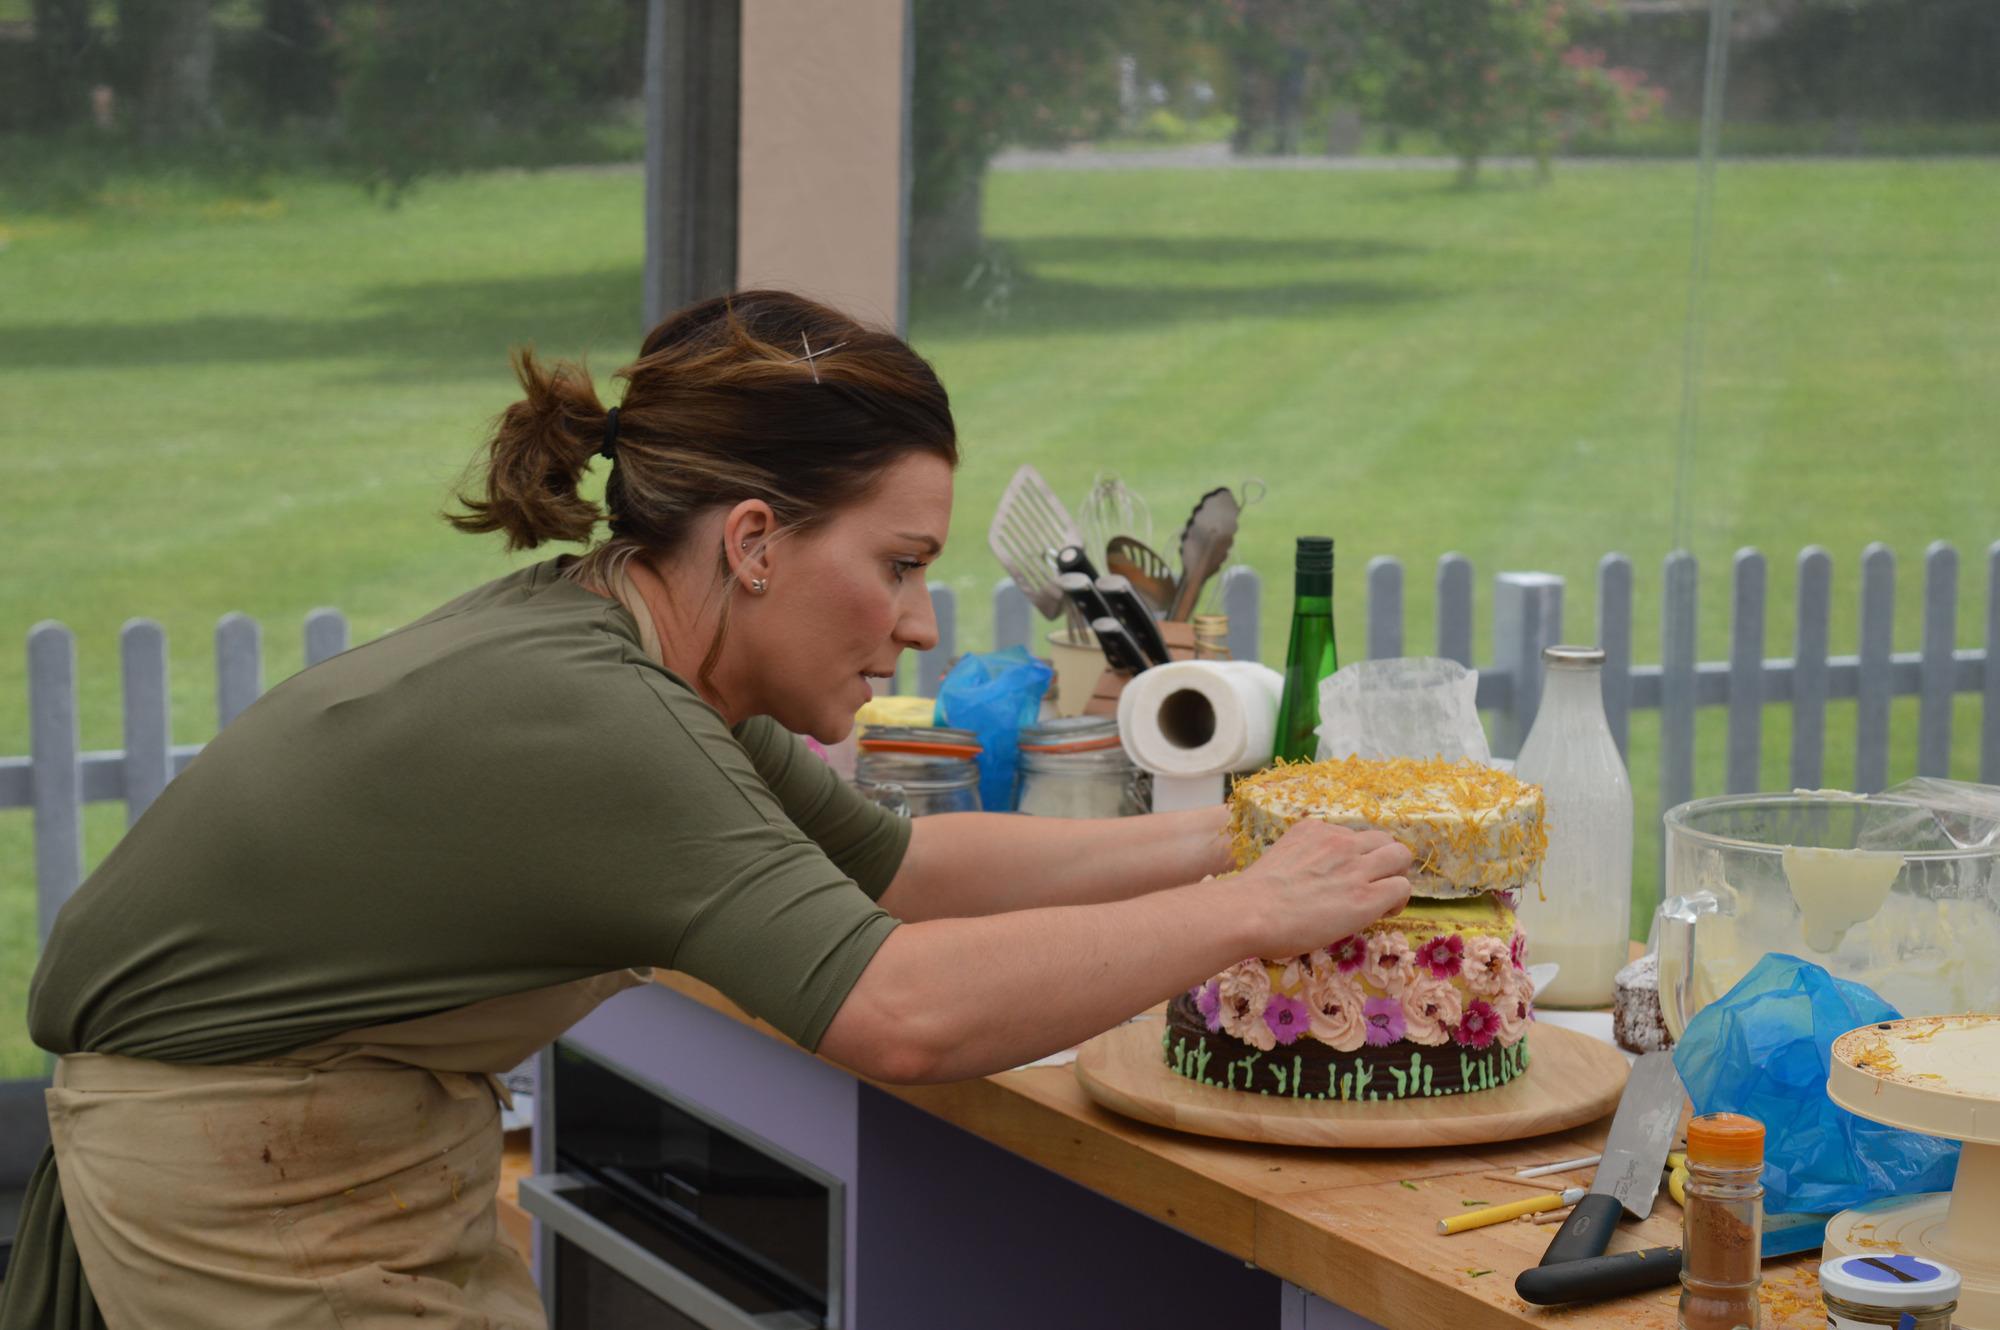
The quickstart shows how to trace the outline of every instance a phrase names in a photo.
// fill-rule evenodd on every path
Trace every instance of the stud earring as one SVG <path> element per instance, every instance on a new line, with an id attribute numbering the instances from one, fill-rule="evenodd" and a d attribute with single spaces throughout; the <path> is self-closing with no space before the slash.
<path id="1" fill-rule="evenodd" d="M 768 588 L 768 579 L 758 578 L 750 581 L 750 589 L 753 594 L 760 595 L 764 594 Z"/>

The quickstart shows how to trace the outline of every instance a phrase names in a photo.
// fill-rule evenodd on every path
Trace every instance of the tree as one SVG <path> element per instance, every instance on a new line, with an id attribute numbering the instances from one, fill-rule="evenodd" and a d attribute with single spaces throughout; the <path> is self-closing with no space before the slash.
<path id="1" fill-rule="evenodd" d="M 33 0 L 35 86 L 32 119 L 40 129 L 61 130 L 85 122 L 90 112 L 90 91 L 96 72 L 96 41 L 91 23 L 88 0 Z"/>
<path id="2" fill-rule="evenodd" d="M 1083 137 L 1109 123 L 1116 113 L 1115 40 L 1125 5 L 1052 0 L 913 0 L 915 65 L 911 112 L 912 164 L 910 264 L 919 275 L 934 276 L 964 269 L 980 252 L 984 176 L 990 159 L 1008 142 L 1046 142 Z"/>
<path id="3" fill-rule="evenodd" d="M 210 0 L 119 0 L 117 7 L 117 59 L 124 94 L 140 137 L 148 141 L 168 141 L 205 134 L 217 127 L 212 94 L 216 46 Z"/>
<path id="4" fill-rule="evenodd" d="M 1475 181 L 1481 160 L 1500 145 L 1513 144 L 1535 157 L 1539 177 L 1547 178 L 1554 146 L 1565 126 L 1584 120 L 1608 123 L 1613 116 L 1642 119 L 1659 107 L 1658 91 L 1647 88 L 1639 71 L 1606 67 L 1602 54 L 1574 46 L 1570 34 L 1570 5 L 1563 0 L 1428 0 L 1418 5 L 1399 0 L 1364 0 L 1363 13 L 1387 64 L 1380 77 L 1380 115 L 1405 127 L 1433 129 L 1460 162 L 1459 183 L 1468 185 Z"/>

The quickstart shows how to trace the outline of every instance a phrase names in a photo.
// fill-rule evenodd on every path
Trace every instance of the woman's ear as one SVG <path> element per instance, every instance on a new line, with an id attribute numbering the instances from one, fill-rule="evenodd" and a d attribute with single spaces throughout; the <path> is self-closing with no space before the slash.
<path id="1" fill-rule="evenodd" d="M 734 580 L 749 588 L 753 582 L 762 584 L 755 589 L 761 590 L 771 576 L 771 552 L 777 529 L 774 512 L 768 503 L 759 498 L 738 502 L 727 514 L 722 526 L 724 562 Z"/>

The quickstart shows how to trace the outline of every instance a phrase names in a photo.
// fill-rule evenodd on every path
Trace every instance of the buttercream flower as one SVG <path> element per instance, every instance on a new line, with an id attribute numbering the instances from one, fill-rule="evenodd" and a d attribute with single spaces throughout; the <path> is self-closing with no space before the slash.
<path id="1" fill-rule="evenodd" d="M 1465 948 L 1463 939 L 1458 934 L 1443 934 L 1431 939 L 1418 948 L 1415 955 L 1415 965 L 1420 970 L 1427 970 L 1433 977 L 1444 979 L 1459 976 Z"/>
<path id="2" fill-rule="evenodd" d="M 1517 931 L 1513 936 L 1511 942 L 1511 958 L 1513 966 L 1517 969 L 1526 969 L 1528 940 L 1525 933 Z"/>
<path id="3" fill-rule="evenodd" d="M 1459 1043 L 1476 1048 L 1484 1048 L 1490 1045 L 1498 1032 L 1499 1021 L 1493 1007 L 1483 1000 L 1475 998 L 1467 1005 L 1455 1033 Z"/>
<path id="4" fill-rule="evenodd" d="M 1326 948 L 1325 953 L 1339 972 L 1346 974 L 1362 968 L 1368 957 L 1368 946 L 1360 935 L 1350 935 L 1337 941 Z"/>
<path id="5" fill-rule="evenodd" d="M 1412 984 L 1401 994 L 1401 1006 L 1405 1019 L 1406 1037 L 1419 1044 L 1430 1045 L 1444 1044 L 1463 1016 L 1463 997 L 1451 982 L 1420 973 Z"/>
<path id="6" fill-rule="evenodd" d="M 1300 990 L 1313 967 L 1315 956 L 1308 954 L 1301 954 L 1285 961 L 1277 984 L 1279 990 L 1288 993 L 1294 993 Z"/>
<path id="7" fill-rule="evenodd" d="M 1314 1038 L 1339 1052 L 1351 1052 L 1361 1047 L 1366 1038 L 1367 1026 L 1364 1016 L 1365 993 L 1354 977 L 1330 969 L 1315 973 L 1307 982 L 1306 997 L 1309 1012 L 1309 1028 Z"/>
<path id="8" fill-rule="evenodd" d="M 1474 937 L 1466 947 L 1463 974 L 1468 985 L 1474 993 L 1491 998 L 1505 993 L 1508 989 L 1510 977 L 1514 972 L 1511 962 L 1509 944 L 1496 937 Z"/>
<path id="9" fill-rule="evenodd" d="M 1309 1028 L 1310 1010 L 1307 1004 L 1289 996 L 1274 995 L 1265 1009 L 1264 1020 L 1277 1044 L 1291 1045 Z"/>
<path id="10" fill-rule="evenodd" d="M 1387 1045 L 1402 1039 L 1405 1033 L 1405 1019 L 1401 1002 L 1395 998 L 1373 998 L 1367 1000 L 1364 1006 L 1365 1040 L 1370 1045 Z"/>
<path id="11" fill-rule="evenodd" d="M 1271 997 L 1270 980 L 1262 961 L 1253 958 L 1234 965 L 1219 977 L 1220 1025 L 1226 1032 L 1258 1048 L 1267 1050 L 1274 1046 L 1274 1037 L 1262 1017 Z"/>
<path id="12" fill-rule="evenodd" d="M 1195 1005 L 1204 1019 L 1207 1029 L 1212 1032 L 1219 1030 L 1221 1023 L 1221 1006 L 1220 985 L 1218 980 L 1213 980 L 1193 990 Z"/>
<path id="13" fill-rule="evenodd" d="M 1498 1037 L 1503 1044 L 1515 1044 L 1524 1036 L 1526 1025 L 1533 1019 L 1532 994 L 1532 981 L 1522 971 L 1510 971 L 1508 988 L 1492 1000 L 1498 1025 Z"/>
<path id="14" fill-rule="evenodd" d="M 1366 943 L 1367 955 L 1361 973 L 1368 982 L 1390 994 L 1399 994 L 1415 976 L 1415 957 L 1406 935 L 1399 929 L 1369 936 Z"/>

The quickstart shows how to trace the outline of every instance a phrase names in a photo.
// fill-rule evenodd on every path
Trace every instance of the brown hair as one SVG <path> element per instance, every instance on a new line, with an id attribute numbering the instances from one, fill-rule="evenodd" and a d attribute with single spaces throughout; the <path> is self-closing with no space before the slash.
<path id="1" fill-rule="evenodd" d="M 883 469 L 907 454 L 923 452 L 957 464 L 956 436 L 947 394 L 929 364 L 900 339 L 803 297 L 777 290 L 750 290 L 696 304 L 669 317 L 648 334 L 638 359 L 615 375 L 627 385 L 618 409 L 614 458 L 602 508 L 578 494 L 579 479 L 597 457 L 607 431 L 607 413 L 583 367 L 560 361 L 546 369 L 527 348 L 516 350 L 512 362 L 526 397 L 501 413 L 487 448 L 482 477 L 458 497 L 466 511 L 445 516 L 461 532 L 502 532 L 511 551 L 553 541 L 589 542 L 599 521 L 609 521 L 609 537 L 566 570 L 572 578 L 609 587 L 625 561 L 641 553 L 674 555 L 685 541 L 697 513 L 754 498 L 770 504 L 780 531 L 808 530 L 865 495 Z M 701 669 L 711 669 L 721 647 L 720 631 Z"/>

